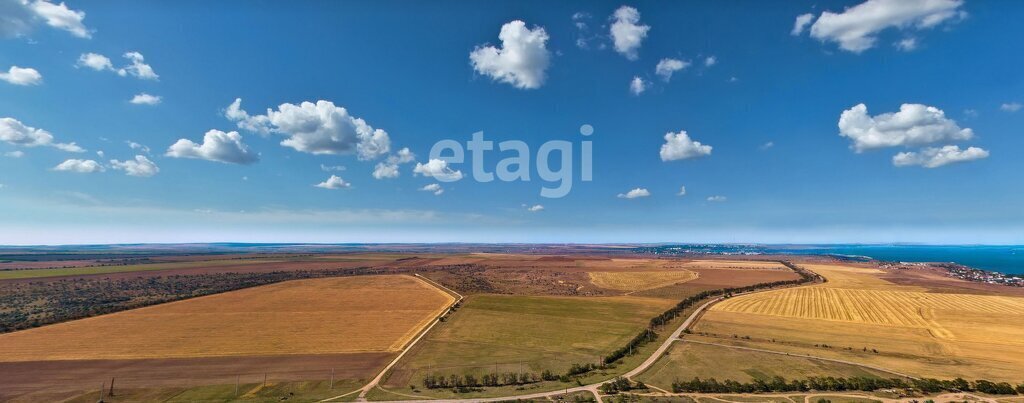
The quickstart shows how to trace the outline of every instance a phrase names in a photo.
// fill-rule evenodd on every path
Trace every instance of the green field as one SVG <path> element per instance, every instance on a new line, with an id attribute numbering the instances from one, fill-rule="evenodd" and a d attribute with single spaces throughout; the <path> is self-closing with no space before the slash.
<path id="1" fill-rule="evenodd" d="M 671 383 L 676 380 L 689 380 L 695 377 L 704 379 L 713 377 L 720 381 L 729 379 L 741 382 L 749 382 L 756 379 L 769 380 L 776 375 L 788 379 L 803 379 L 814 376 L 854 377 L 852 376 L 890 378 L 894 375 L 857 366 L 799 357 L 683 342 L 676 342 L 666 355 L 638 377 L 639 381 L 671 391 Z"/>
<path id="2" fill-rule="evenodd" d="M 72 268 L 37 269 L 17 270 L 10 270 L 0 271 L 0 280 L 11 279 L 38 278 L 75 275 L 105 274 L 127 272 L 160 270 L 205 267 L 219 267 L 284 262 L 284 260 L 265 259 L 232 259 L 226 260 L 193 261 L 145 264 L 100 266 L 95 266 Z"/>
<path id="3" fill-rule="evenodd" d="M 463 306 L 444 323 L 432 330 L 394 370 L 384 386 L 401 393 L 409 393 L 411 385 L 417 386 L 424 395 L 443 391 L 430 391 L 422 388 L 422 378 L 428 374 L 482 374 L 494 372 L 531 372 L 540 374 L 544 369 L 563 374 L 573 363 L 596 363 L 605 355 L 623 345 L 643 329 L 650 319 L 674 304 L 673 300 L 626 297 L 557 297 L 478 295 L 467 299 Z"/>

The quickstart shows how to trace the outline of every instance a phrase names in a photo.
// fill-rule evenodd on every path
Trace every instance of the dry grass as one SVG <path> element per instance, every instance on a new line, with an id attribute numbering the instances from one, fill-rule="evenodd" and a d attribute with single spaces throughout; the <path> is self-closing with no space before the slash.
<path id="1" fill-rule="evenodd" d="M 687 270 L 672 270 L 670 271 L 644 271 L 622 272 L 589 272 L 588 274 L 593 284 L 603 288 L 630 292 L 650 289 L 662 287 L 685 282 L 696 279 L 698 274 Z"/>
<path id="2" fill-rule="evenodd" d="M 820 285 L 758 293 L 728 300 L 716 305 L 698 324 L 694 331 L 711 333 L 749 346 L 832 357 L 867 363 L 914 375 L 948 378 L 957 376 L 1021 382 L 1019 368 L 1024 367 L 1024 298 L 1006 296 L 925 292 L 925 288 L 912 285 L 898 285 L 881 279 L 882 271 L 873 269 L 822 265 L 807 265 L 830 280 Z M 753 337 L 751 341 L 737 341 L 732 335 Z"/>
<path id="3" fill-rule="evenodd" d="M 104 359 L 312 354 L 397 351 L 453 300 L 451 296 L 414 277 L 406 276 L 364 276 L 292 281 L 159 305 L 0 335 L 0 361 Z"/>
<path id="4" fill-rule="evenodd" d="M 777 262 L 761 261 L 741 261 L 719 260 L 695 260 L 683 264 L 683 267 L 690 268 L 732 269 L 767 269 L 790 270 L 783 265 Z"/>

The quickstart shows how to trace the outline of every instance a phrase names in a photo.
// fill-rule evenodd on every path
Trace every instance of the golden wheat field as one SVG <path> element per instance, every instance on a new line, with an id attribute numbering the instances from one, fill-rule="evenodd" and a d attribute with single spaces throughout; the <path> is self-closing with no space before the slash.
<path id="1" fill-rule="evenodd" d="M 599 287 L 623 291 L 637 291 L 651 289 L 686 282 L 697 278 L 698 274 L 691 271 L 679 269 L 667 271 L 642 271 L 620 272 L 588 272 L 591 282 Z"/>
<path id="2" fill-rule="evenodd" d="M 397 351 L 453 301 L 453 297 L 412 276 L 392 275 L 329 278 L 291 281 L 147 307 L 0 335 L 0 361 L 63 360 L 309 354 Z"/>
<path id="3" fill-rule="evenodd" d="M 931 292 L 924 287 L 897 285 L 881 278 L 882 271 L 876 269 L 823 265 L 805 265 L 830 280 L 824 284 L 764 292 L 736 297 L 715 305 L 694 329 L 735 344 L 745 344 L 760 348 L 803 353 L 866 363 L 914 375 L 947 378 L 955 377 L 996 379 L 1020 382 L 1024 376 L 1020 369 L 1024 367 L 1024 298 L 1001 295 L 960 294 Z M 750 336 L 750 340 L 738 339 L 733 335 Z"/>

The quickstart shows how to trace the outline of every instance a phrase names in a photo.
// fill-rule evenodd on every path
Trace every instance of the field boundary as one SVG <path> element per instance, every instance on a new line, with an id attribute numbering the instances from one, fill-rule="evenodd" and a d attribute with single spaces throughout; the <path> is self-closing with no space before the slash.
<path id="1" fill-rule="evenodd" d="M 462 295 L 417 273 L 413 273 L 413 277 L 455 298 L 446 308 L 442 309 L 440 314 L 431 321 L 431 323 L 422 330 L 412 339 L 408 342 L 397 356 L 389 363 L 368 383 L 360 389 L 341 395 L 321 400 L 319 402 L 328 402 L 348 396 L 356 392 L 360 392 L 356 401 L 366 401 L 367 394 L 379 384 L 393 367 L 436 325 L 441 322 L 441 318 L 451 311 L 452 308 L 461 302 L 464 298 Z"/>

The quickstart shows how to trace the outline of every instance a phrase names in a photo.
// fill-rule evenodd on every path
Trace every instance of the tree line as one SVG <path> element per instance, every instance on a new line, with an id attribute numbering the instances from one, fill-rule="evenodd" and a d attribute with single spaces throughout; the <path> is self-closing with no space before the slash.
<path id="1" fill-rule="evenodd" d="M 831 391 L 875 391 L 885 389 L 916 389 L 924 393 L 953 392 L 978 392 L 995 395 L 1007 395 L 1024 394 L 1024 384 L 1013 386 L 1006 382 L 993 382 L 986 380 L 978 380 L 971 382 L 961 378 L 950 380 L 941 380 L 929 378 L 905 380 L 898 378 L 849 377 L 810 377 L 806 379 L 794 379 L 788 381 L 782 377 L 777 376 L 767 380 L 754 379 L 754 381 L 742 383 L 734 380 L 719 381 L 714 378 L 701 379 L 696 377 L 689 381 L 676 381 L 671 384 L 674 393 L 759 393 L 782 392 Z"/>

